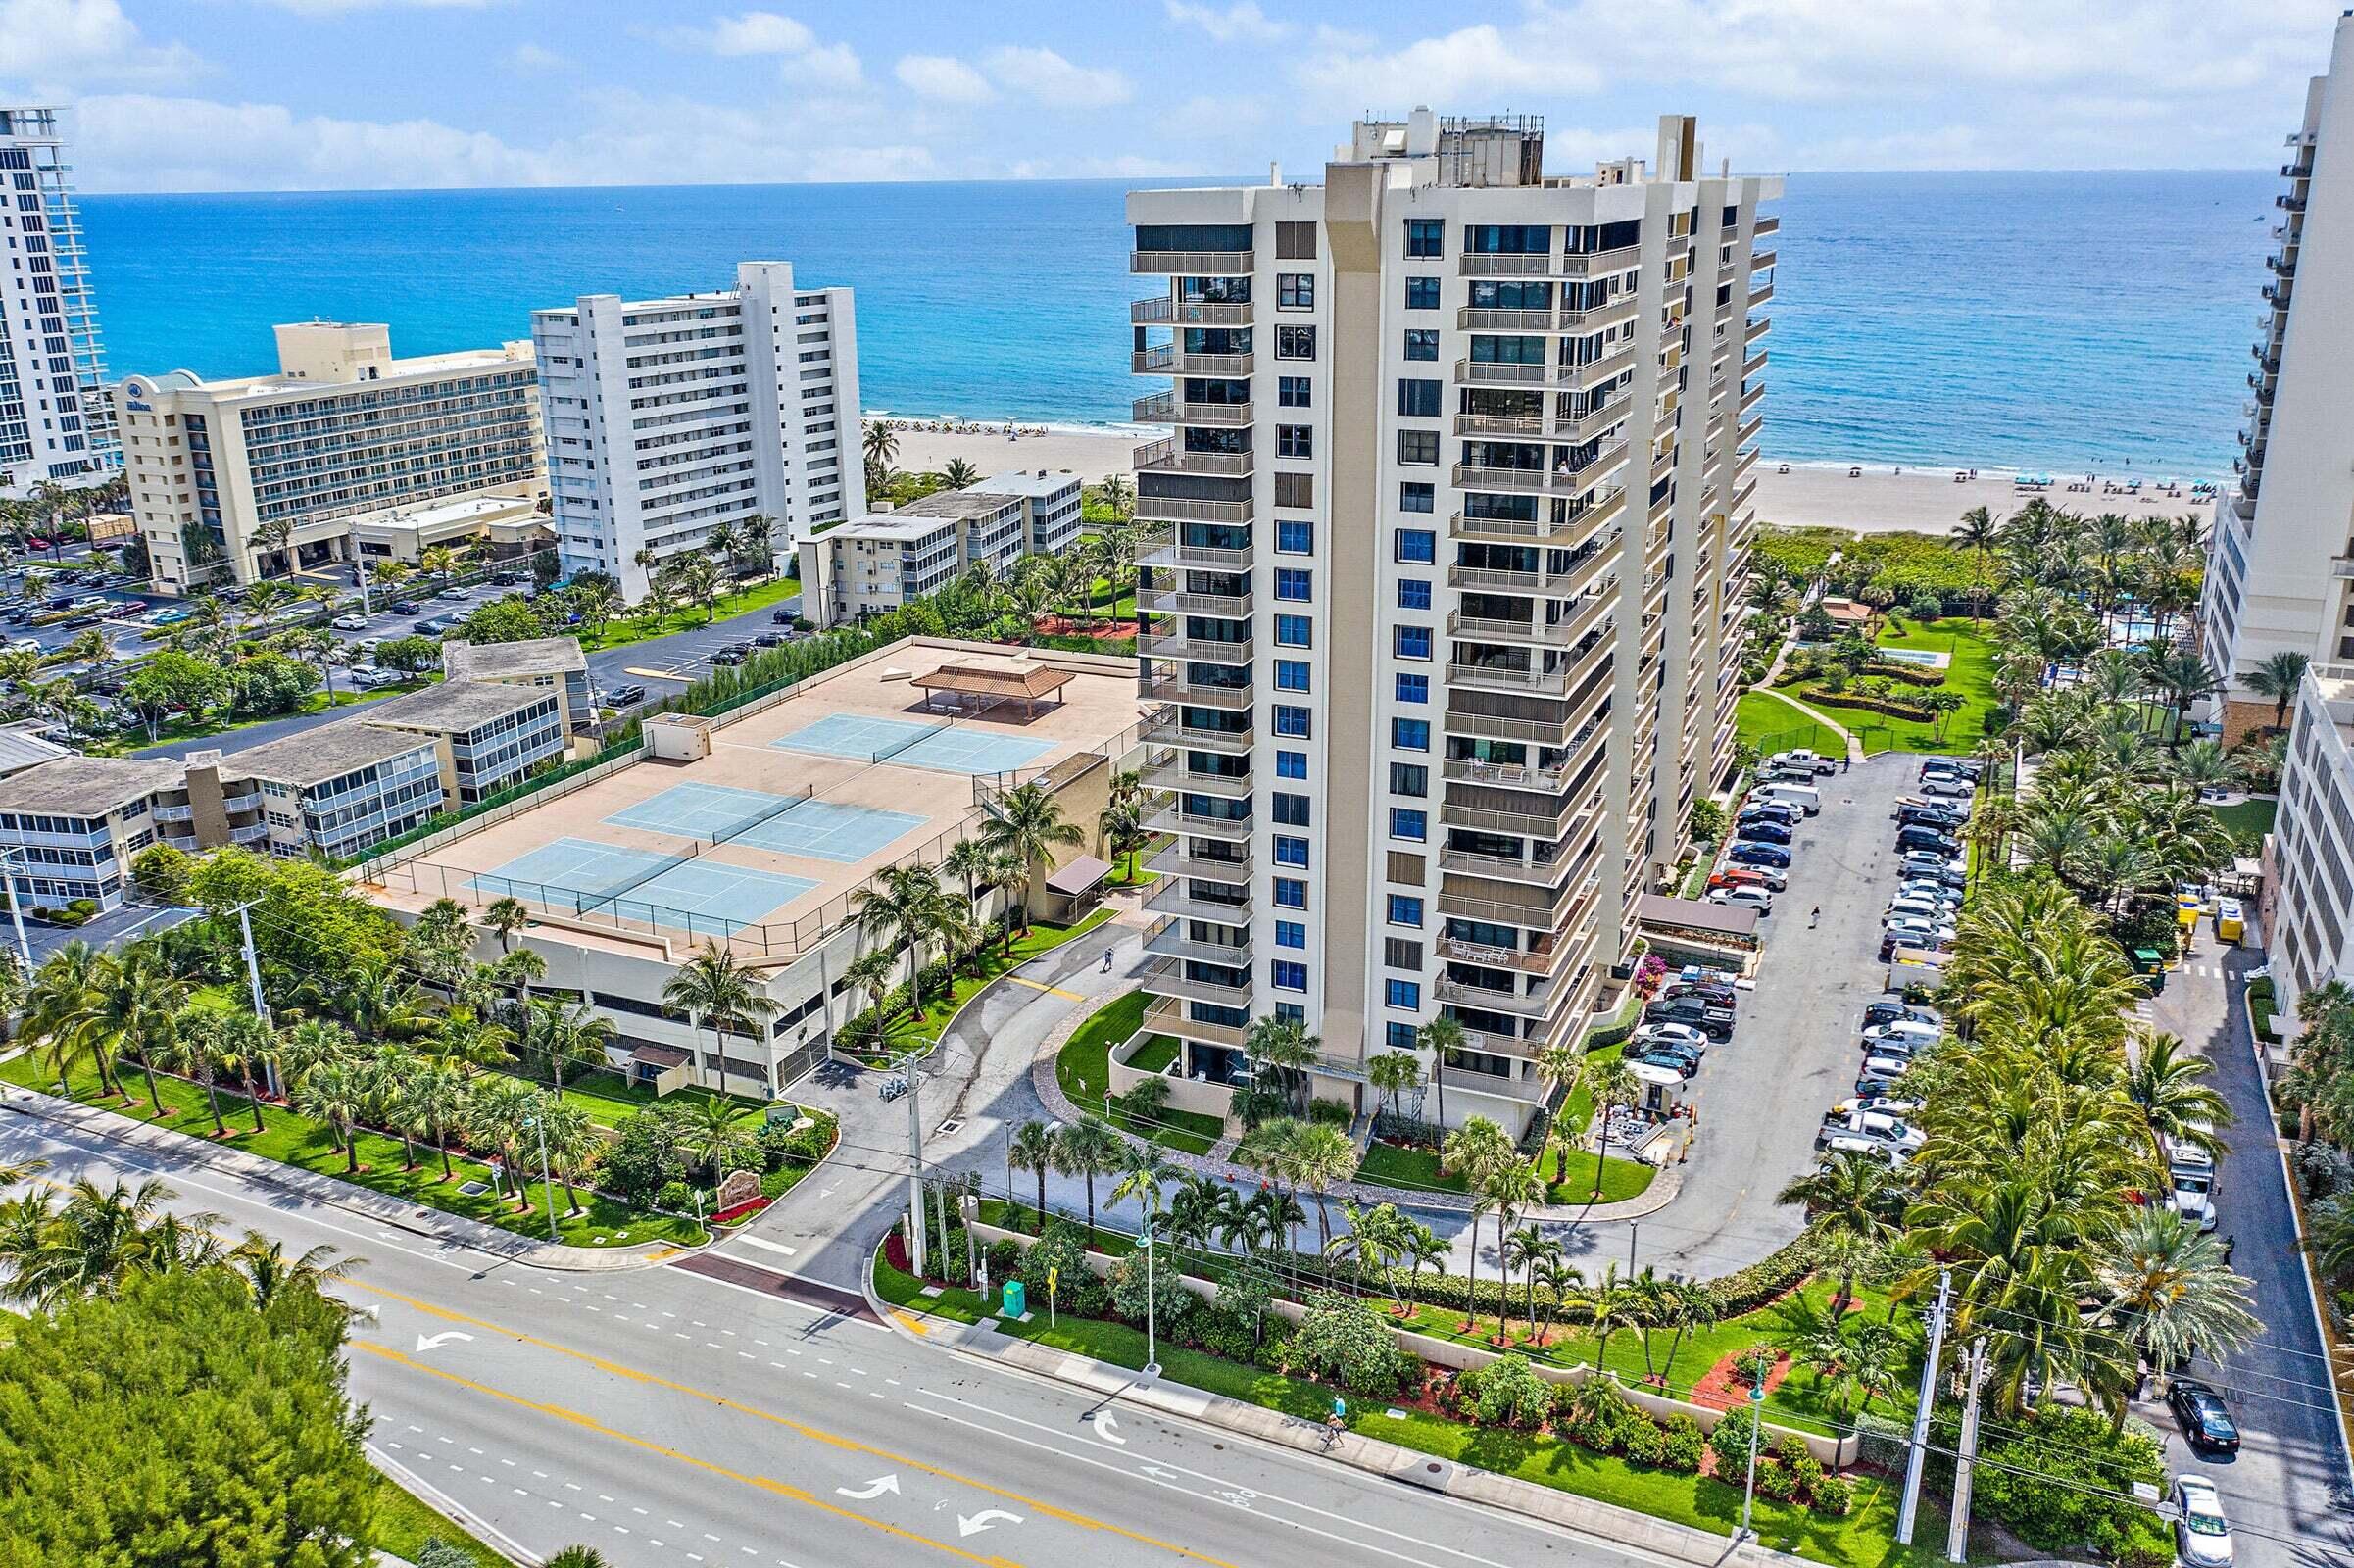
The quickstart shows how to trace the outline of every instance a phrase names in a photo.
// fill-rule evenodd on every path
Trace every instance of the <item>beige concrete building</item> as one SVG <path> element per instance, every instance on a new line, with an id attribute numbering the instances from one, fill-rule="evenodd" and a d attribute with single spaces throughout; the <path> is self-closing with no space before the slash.
<path id="1" fill-rule="evenodd" d="M 487 543 L 498 558 L 519 556 L 554 545 L 554 535 L 548 513 L 548 489 L 543 479 L 477 490 L 422 504 L 406 504 L 358 514 L 349 526 L 360 559 L 373 565 L 395 561 L 414 567 L 428 549 L 468 547 L 478 541 Z"/>
<path id="2" fill-rule="evenodd" d="M 122 381 L 115 397 L 132 507 L 150 555 L 157 592 L 176 594 L 219 581 L 239 583 L 352 557 L 356 519 L 369 516 L 380 530 L 385 510 L 545 483 L 533 352 L 527 341 L 486 350 L 394 359 L 386 326 L 314 321 L 275 327 L 280 369 L 272 375 L 207 381 L 184 369 Z M 282 549 L 270 544 L 265 529 L 281 522 L 292 530 Z"/>
<path id="3" fill-rule="evenodd" d="M 1636 902 L 1682 854 L 1691 804 L 1731 766 L 1739 678 L 1732 655 L 1747 567 L 1776 220 L 1759 212 L 1781 181 L 1711 173 L 1692 119 L 1663 118 L 1652 159 L 1618 159 L 1580 175 L 1545 174 L 1542 123 L 1532 118 L 1444 119 L 1420 108 L 1402 121 L 1358 122 L 1316 183 L 1132 192 L 1133 270 L 1167 282 L 1132 307 L 1134 372 L 1174 383 L 1136 402 L 1134 418 L 1174 428 L 1136 452 L 1145 689 L 1160 706 L 1145 734 L 1161 833 L 1147 1035 L 1175 1037 L 1187 1088 L 1236 1080 L 1252 1017 L 1291 1012 L 1322 1042 L 1315 1092 L 1368 1108 L 1367 1058 L 1392 1049 L 1429 1055 L 1420 1029 L 1441 1014 L 1462 1023 L 1467 1045 L 1441 1065 L 1447 1120 L 1482 1113 L 1516 1131 L 1545 1106 L 1534 1060 L 1548 1043 L 1575 1040 L 1614 998 L 1636 932 Z"/>
<path id="4" fill-rule="evenodd" d="M 558 699 L 564 724 L 567 730 L 584 729 L 596 721 L 596 701 L 585 657 L 576 637 L 563 636 L 495 644 L 472 644 L 459 637 L 443 641 L 442 652 L 445 676 L 452 682 L 498 683 L 552 691 Z"/>
<path id="5" fill-rule="evenodd" d="M 822 627 L 892 610 L 931 593 L 979 563 L 1001 575 L 1012 571 L 1026 554 L 1053 554 L 1068 549 L 1077 538 L 1081 516 L 1082 480 L 1069 471 L 1019 470 L 994 476 L 960 491 L 940 491 L 899 508 L 856 517 L 801 543 L 799 555 L 804 615 Z"/>

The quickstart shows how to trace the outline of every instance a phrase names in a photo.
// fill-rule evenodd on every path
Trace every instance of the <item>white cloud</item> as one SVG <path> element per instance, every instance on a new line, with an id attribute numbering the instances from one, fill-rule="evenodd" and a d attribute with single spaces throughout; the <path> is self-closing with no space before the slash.
<path id="1" fill-rule="evenodd" d="M 1239 0 L 1222 10 L 1207 4 L 1191 3 L 1187 0 L 1164 0 L 1165 12 L 1172 23 L 1197 27 L 1218 42 L 1229 43 L 1240 41 L 1269 43 L 1286 37 L 1293 31 L 1292 25 L 1269 19 L 1253 0 Z"/>
<path id="2" fill-rule="evenodd" d="M 852 89 L 864 84 L 860 59 L 848 43 L 812 47 L 780 63 L 780 74 L 789 81 L 842 90 Z"/>
<path id="3" fill-rule="evenodd" d="M 568 57 L 532 42 L 526 41 L 516 46 L 509 56 L 509 63 L 517 70 L 529 72 L 547 72 L 572 69 L 574 63 Z"/>
<path id="4" fill-rule="evenodd" d="M 718 19 L 707 27 L 674 27 L 663 35 L 673 44 L 730 58 L 773 57 L 777 60 L 780 77 L 790 83 L 846 91 L 863 85 L 862 63 L 853 47 L 846 43 L 820 44 L 811 28 L 795 19 L 775 12 L 754 11 Z"/>
<path id="5" fill-rule="evenodd" d="M 815 35 L 808 26 L 794 19 L 774 13 L 758 11 L 719 20 L 699 36 L 713 53 L 732 56 L 768 54 L 799 55 L 815 47 Z"/>
<path id="6" fill-rule="evenodd" d="M 1076 66 L 1055 51 L 1047 48 L 1006 46 L 992 50 L 983 60 L 989 74 L 1002 85 L 1055 107 L 1100 108 L 1127 102 L 1133 93 L 1128 79 L 1116 70 Z"/>
<path id="7" fill-rule="evenodd" d="M 920 97 L 948 103 L 974 104 L 985 102 L 994 97 L 994 91 L 987 80 L 975 69 L 953 57 L 943 56 L 910 55 L 900 58 L 895 68 L 895 76 L 904 85 Z"/>
<path id="8" fill-rule="evenodd" d="M 1460 106 L 1463 113 L 1507 108 L 1499 94 L 1594 92 L 1603 85 L 1594 61 L 1610 57 L 1579 48 L 1555 49 L 1548 38 L 1509 35 L 1495 24 L 1482 24 L 1387 52 L 1343 48 L 1314 53 L 1298 68 L 1300 82 L 1331 104 Z"/>
<path id="9" fill-rule="evenodd" d="M 183 45 L 150 45 L 116 0 L 0 0 L 0 78 L 54 83 L 177 79 L 200 70 L 202 62 Z"/>

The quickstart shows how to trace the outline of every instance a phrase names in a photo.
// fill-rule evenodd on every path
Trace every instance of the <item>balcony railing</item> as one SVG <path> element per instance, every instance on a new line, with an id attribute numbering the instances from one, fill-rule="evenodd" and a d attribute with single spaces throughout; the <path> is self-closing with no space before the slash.
<path id="1" fill-rule="evenodd" d="M 1455 416 L 1454 433 L 1464 436 L 1549 437 L 1573 442 L 1597 437 L 1626 416 L 1632 406 L 1632 392 L 1620 391 L 1584 413 L 1564 418 L 1550 415 L 1524 416 L 1465 414 Z"/>
<path id="2" fill-rule="evenodd" d="M 1131 253 L 1131 273 L 1189 275 L 1237 276 L 1251 273 L 1254 269 L 1253 251 L 1226 252 L 1138 250 Z"/>
<path id="3" fill-rule="evenodd" d="M 255 823 L 246 825 L 232 826 L 230 830 L 230 838 L 232 842 L 240 844 L 250 844 L 266 839 L 270 831 L 267 823 Z"/>
<path id="4" fill-rule="evenodd" d="M 1163 876 L 1203 880 L 1231 886 L 1248 886 L 1251 880 L 1252 861 L 1247 852 L 1228 858 L 1200 855 L 1182 842 L 1154 854 L 1145 862 L 1149 867 Z"/>
<path id="5" fill-rule="evenodd" d="M 1781 224 L 1779 218 L 1761 216 L 1755 220 L 1752 230 L 1753 240 L 1764 238 L 1779 231 Z"/>
<path id="6" fill-rule="evenodd" d="M 1778 252 L 1772 249 L 1752 252 L 1749 265 L 1752 270 L 1772 269 L 1778 259 Z"/>
<path id="7" fill-rule="evenodd" d="M 184 822 L 193 820 L 193 809 L 191 806 L 181 805 L 160 805 L 153 808 L 152 815 L 159 822 Z M 70 838 L 74 842 L 97 842 L 97 836 L 75 835 L 56 835 L 60 837 Z"/>
<path id="8" fill-rule="evenodd" d="M 1640 245 L 1635 245 L 1602 252 L 1570 254 L 1561 258 L 1560 270 L 1566 276 L 1590 276 L 1607 274 L 1637 265 L 1640 259 Z"/>
<path id="9" fill-rule="evenodd" d="M 1187 812 L 1180 807 L 1171 807 L 1154 813 L 1146 824 L 1148 832 L 1204 837 L 1227 842 L 1249 842 L 1253 828 L 1253 819 L 1248 816 L 1239 818 L 1206 815 Z"/>
<path id="10" fill-rule="evenodd" d="M 1545 333 L 1556 329 L 1557 313 L 1550 309 L 1536 310 L 1470 307 L 1458 309 L 1458 327 L 1464 330 Z"/>
<path id="11" fill-rule="evenodd" d="M 1488 254 L 1467 252 L 1460 257 L 1458 274 L 1466 276 L 1517 276 L 1545 275 L 1551 272 L 1557 259 L 1548 253 L 1527 254 Z"/>
<path id="12" fill-rule="evenodd" d="M 1531 520 L 1471 516 L 1458 513 L 1450 517 L 1450 536 L 1460 539 L 1485 539 L 1540 543 L 1573 548 L 1594 537 L 1624 511 L 1624 489 L 1616 488 L 1591 496 L 1583 507 L 1573 509 L 1557 523 L 1548 516 Z"/>
<path id="13" fill-rule="evenodd" d="M 1253 693 L 1250 687 L 1215 686 L 1190 682 L 1181 673 L 1158 674 L 1145 683 L 1142 694 L 1146 699 L 1229 711 L 1247 711 L 1253 707 Z"/>
<path id="14" fill-rule="evenodd" d="M 1200 500 L 1147 495 L 1139 495 L 1134 504 L 1133 514 L 1137 521 L 1184 521 L 1230 524 L 1248 523 L 1253 519 L 1253 506 L 1250 500 L 1230 501 Z"/>
<path id="15" fill-rule="evenodd" d="M 1132 369 L 1134 373 L 1147 374 L 1231 378 L 1251 375 L 1254 358 L 1253 354 L 1184 354 L 1170 345 L 1132 352 Z"/>
<path id="16" fill-rule="evenodd" d="M 1250 475 L 1253 470 L 1255 455 L 1248 450 L 1240 453 L 1187 451 L 1178 447 L 1173 437 L 1137 446 L 1132 452 L 1132 467 L 1139 471 L 1148 470 L 1190 473 L 1234 477 Z"/>
<path id="17" fill-rule="evenodd" d="M 1136 562 L 1137 565 L 1158 569 L 1176 568 L 1237 572 L 1250 571 L 1255 555 L 1251 547 L 1230 548 L 1190 545 L 1171 539 L 1140 542 Z M 1226 503 L 1187 503 L 1191 505 L 1222 506 Z"/>
<path id="18" fill-rule="evenodd" d="M 1154 914 L 1208 919 L 1224 924 L 1246 926 L 1250 923 L 1251 905 L 1248 896 L 1234 901 L 1203 898 L 1190 891 L 1185 879 L 1164 877 L 1157 880 L 1144 902 L 1144 909 Z"/>
<path id="19" fill-rule="evenodd" d="M 1242 665 L 1251 663 L 1253 644 L 1250 638 L 1233 641 L 1204 638 L 1190 638 L 1178 633 L 1161 633 L 1147 629 L 1140 635 L 1138 649 L 1140 656 L 1150 660 L 1179 661 Z"/>
<path id="20" fill-rule="evenodd" d="M 1457 488 L 1478 491 L 1575 494 L 1595 486 L 1623 461 L 1628 446 L 1622 439 L 1598 450 L 1593 459 L 1579 467 L 1531 468 L 1491 466 L 1456 464 L 1452 469 L 1452 481 Z"/>
<path id="21" fill-rule="evenodd" d="M 1549 672 L 1492 664 L 1451 662 L 1447 667 L 1447 680 L 1453 684 L 1560 696 L 1566 693 L 1566 671 Z"/>
<path id="22" fill-rule="evenodd" d="M 1136 422 L 1214 425 L 1232 427 L 1247 425 L 1252 421 L 1252 404 L 1180 402 L 1174 389 L 1134 400 L 1131 412 Z"/>
<path id="23" fill-rule="evenodd" d="M 1157 584 L 1138 590 L 1138 607 L 1150 614 L 1197 614 L 1229 619 L 1248 618 L 1251 612 L 1253 599 L 1250 594 L 1234 595 L 1192 592 L 1170 585 Z"/>
<path id="24" fill-rule="evenodd" d="M 1250 325 L 1252 321 L 1252 305 L 1249 303 L 1230 303 L 1177 302 L 1165 295 L 1131 302 L 1131 323 L 1137 325 L 1189 325 L 1217 326 Z"/>
<path id="25" fill-rule="evenodd" d="M 1249 772 L 1238 776 L 1195 771 L 1188 766 L 1182 754 L 1172 754 L 1169 760 L 1147 768 L 1141 777 L 1144 788 L 1228 800 L 1246 800 L 1251 796 L 1253 781 Z"/>
<path id="26" fill-rule="evenodd" d="M 1176 710 L 1165 710 L 1143 727 L 1141 737 L 1146 743 L 1176 746 L 1225 755 L 1246 755 L 1253 745 L 1253 731 L 1249 727 L 1236 731 L 1186 726 L 1179 720 Z"/>
<path id="27" fill-rule="evenodd" d="M 1163 959 L 1142 970 L 1140 981 L 1142 988 L 1156 995 L 1181 997 L 1211 1002 L 1222 1005 L 1248 1006 L 1251 987 L 1247 983 L 1237 986 L 1205 978 L 1190 977 L 1184 973 L 1185 964 L 1183 959 Z"/>
<path id="28" fill-rule="evenodd" d="M 1773 298 L 1775 292 L 1773 284 L 1770 279 L 1764 285 L 1753 288 L 1749 296 L 1748 303 L 1752 308 L 1765 304 Z"/>
<path id="29" fill-rule="evenodd" d="M 1184 1006 L 1173 1001 L 1160 1001 L 1150 1005 L 1144 1014 L 1143 1025 L 1145 1031 L 1200 1041 L 1233 1050 L 1242 1050 L 1246 1033 L 1240 1028 L 1192 1020 L 1186 1016 Z"/>
<path id="30" fill-rule="evenodd" d="M 1771 326 L 1770 318 L 1748 321 L 1744 331 L 1743 338 L 1744 346 L 1755 342 L 1769 331 Z"/>
<path id="31" fill-rule="evenodd" d="M 1190 958 L 1235 968 L 1247 968 L 1252 959 L 1250 944 L 1233 945 L 1194 938 L 1186 933 L 1183 922 L 1175 917 L 1168 917 L 1148 931 L 1144 944 L 1146 953 L 1165 957 Z"/>

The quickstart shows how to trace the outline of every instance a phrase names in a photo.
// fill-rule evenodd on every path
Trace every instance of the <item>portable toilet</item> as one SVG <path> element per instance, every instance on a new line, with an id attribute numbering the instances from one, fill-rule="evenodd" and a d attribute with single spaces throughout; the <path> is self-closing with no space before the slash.
<path id="1" fill-rule="evenodd" d="M 2244 920 L 2240 902 L 2234 899 L 2225 899 L 2219 902 L 2216 919 L 2216 934 L 2220 941 L 2237 943 L 2243 938 Z"/>

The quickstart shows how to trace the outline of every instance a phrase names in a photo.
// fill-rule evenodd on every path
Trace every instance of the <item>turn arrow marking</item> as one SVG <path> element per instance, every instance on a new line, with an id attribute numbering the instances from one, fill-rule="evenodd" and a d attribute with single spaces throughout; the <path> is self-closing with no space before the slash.
<path id="1" fill-rule="evenodd" d="M 1105 1410 L 1097 1412 L 1090 1418 L 1098 1437 L 1116 1446 L 1126 1446 L 1128 1440 L 1116 1434 L 1116 1421 L 1112 1412 Z"/>
<path id="2" fill-rule="evenodd" d="M 901 1490 L 897 1474 L 886 1474 L 860 1488 L 841 1487 L 836 1488 L 837 1494 L 857 1500 L 870 1500 L 887 1493 L 898 1494 Z"/>
<path id="3" fill-rule="evenodd" d="M 431 1336 L 419 1335 L 416 1347 L 417 1352 L 422 1353 L 454 1342 L 471 1342 L 474 1336 L 459 1331 L 446 1331 Z"/>
<path id="4" fill-rule="evenodd" d="M 999 1509 L 985 1509 L 972 1516 L 958 1515 L 959 1537 L 964 1538 L 988 1529 L 998 1522 L 1017 1525 L 1024 1521 L 1022 1516 Z"/>

